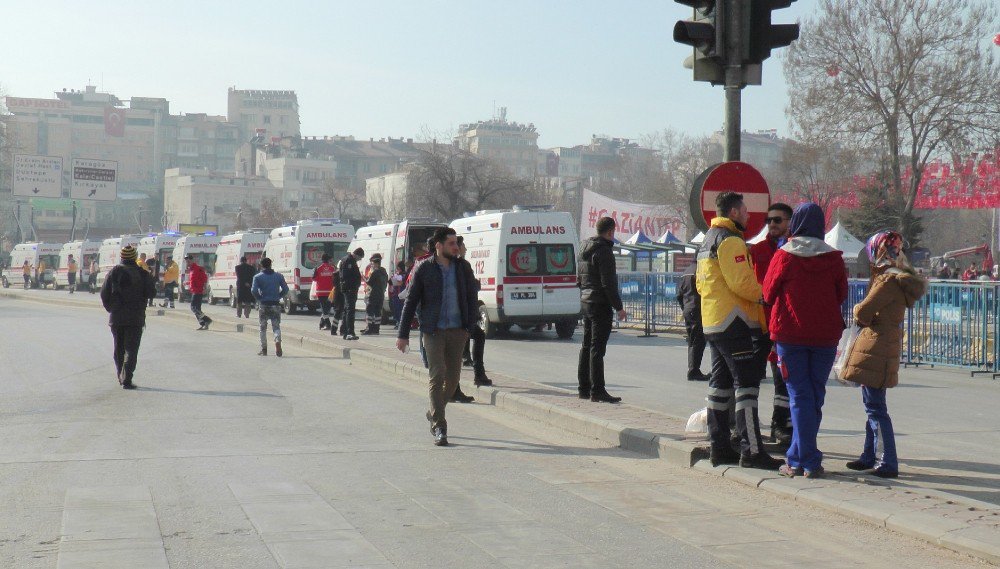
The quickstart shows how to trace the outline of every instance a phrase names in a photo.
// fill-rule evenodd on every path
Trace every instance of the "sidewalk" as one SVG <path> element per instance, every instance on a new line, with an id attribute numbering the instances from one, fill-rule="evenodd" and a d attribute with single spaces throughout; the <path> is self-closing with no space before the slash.
<path id="1" fill-rule="evenodd" d="M 693 440 L 684 435 L 685 418 L 633 405 L 600 405 L 576 398 L 576 391 L 490 372 L 495 388 L 473 388 L 471 371 L 463 373 L 463 389 L 478 399 L 511 413 L 598 439 L 647 456 L 655 456 L 674 466 L 692 468 L 700 474 L 720 476 L 929 541 L 935 544 L 1000 564 L 1000 506 L 932 489 L 923 479 L 884 481 L 843 470 L 843 457 L 826 461 L 829 478 L 822 480 L 782 479 L 776 473 L 732 467 L 712 468 L 703 458 L 707 456 L 704 440 Z M 400 354 L 389 347 L 391 337 L 348 343 L 297 322 L 296 316 L 283 320 L 284 345 L 323 351 L 340 350 L 354 363 L 410 381 L 425 383 L 427 377 L 416 353 Z M 96 296 L 84 294 L 82 299 L 49 291 L 0 290 L 0 296 L 68 305 L 96 307 Z M 215 322 L 213 329 L 225 329 L 257 334 L 256 321 L 217 315 L 218 311 L 210 309 Z M 190 319 L 194 328 L 194 319 L 184 305 L 173 311 L 157 311 L 171 318 Z M 941 476 L 959 478 L 969 485 L 967 473 L 940 466 Z M 983 486 L 982 494 L 990 494 L 996 488 Z M 316 319 L 302 319 L 304 324 L 316 324 Z"/>

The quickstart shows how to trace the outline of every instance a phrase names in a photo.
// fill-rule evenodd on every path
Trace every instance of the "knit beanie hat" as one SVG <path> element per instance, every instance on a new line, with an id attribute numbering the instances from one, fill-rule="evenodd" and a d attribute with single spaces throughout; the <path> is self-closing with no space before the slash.
<path id="1" fill-rule="evenodd" d="M 132 246 L 127 246 L 121 249 L 121 256 L 122 260 L 136 260 L 137 256 L 137 250 Z"/>

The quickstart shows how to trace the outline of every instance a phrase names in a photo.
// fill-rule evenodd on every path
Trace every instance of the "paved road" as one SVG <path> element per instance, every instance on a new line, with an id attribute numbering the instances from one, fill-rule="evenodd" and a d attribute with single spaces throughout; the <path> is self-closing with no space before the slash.
<path id="1" fill-rule="evenodd" d="M 167 319 L 151 319 L 144 339 L 134 392 L 118 389 L 108 353 L 111 344 L 102 313 L 86 308 L 52 307 L 0 298 L 0 310 L 8 331 L 0 348 L 5 380 L 0 387 L 0 492 L 5 506 L 0 514 L 0 566 L 24 568 L 135 567 L 151 568 L 396 567 L 762 567 L 977 566 L 970 560 L 911 539 L 690 470 L 680 470 L 534 424 L 525 424 L 488 405 L 449 407 L 453 448 L 433 448 L 422 414 L 427 396 L 417 385 L 369 376 L 367 370 L 331 356 L 289 349 L 285 359 L 256 357 L 252 337 L 233 333 L 196 331 Z"/>
<path id="2" fill-rule="evenodd" d="M 934 488 L 1000 506 L 1000 422 L 997 418 L 997 407 L 1000 402 L 1000 382 L 985 376 L 970 378 L 968 372 L 939 367 L 901 370 L 901 385 L 889 392 L 889 405 L 897 433 L 897 444 L 903 473 L 897 484 Z M 607 359 L 608 388 L 630 403 L 683 418 L 704 406 L 705 383 L 686 382 L 686 347 L 679 337 L 667 334 L 652 338 L 640 338 L 634 330 L 613 333 Z M 528 332 L 516 330 L 508 336 L 487 343 L 487 369 L 555 386 L 574 389 L 579 335 L 570 340 L 558 340 L 553 332 Z M 865 418 L 858 390 L 830 382 L 820 445 L 830 459 L 844 461 L 856 458 L 863 444 Z M 284 318 L 285 327 L 292 330 L 316 330 L 317 316 L 301 314 Z M 360 343 L 391 349 L 395 337 L 391 327 L 383 327 L 382 337 L 364 337 Z M 771 389 L 767 384 L 761 392 L 762 416 L 769 421 Z M 66 292 L 29 291 L 34 297 L 62 297 Z M 233 315 L 226 306 L 207 307 L 209 313 Z M 96 296 L 83 294 L 83 298 L 97 302 Z M 178 311 L 187 311 L 187 304 L 178 304 Z M 708 355 L 703 370 L 708 370 Z"/>

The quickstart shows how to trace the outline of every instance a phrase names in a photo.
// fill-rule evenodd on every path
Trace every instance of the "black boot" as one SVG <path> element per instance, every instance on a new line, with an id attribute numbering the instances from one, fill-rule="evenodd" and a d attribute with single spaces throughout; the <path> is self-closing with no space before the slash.
<path id="1" fill-rule="evenodd" d="M 474 401 L 474 397 L 466 395 L 461 391 L 460 387 L 456 387 L 456 390 L 452 398 L 452 402 L 465 403 L 470 403 Z"/>
<path id="2" fill-rule="evenodd" d="M 484 370 L 480 369 L 475 371 L 474 385 L 479 386 L 492 386 L 493 382 L 489 379 Z M 584 398 L 589 398 L 589 395 Z M 581 391 L 581 396 L 583 395 Z"/>
<path id="3" fill-rule="evenodd" d="M 622 398 L 611 395 L 605 391 L 601 392 L 592 392 L 591 397 L 592 402 L 619 403 L 621 402 Z"/>
<path id="4" fill-rule="evenodd" d="M 713 448 L 712 447 L 710 454 L 710 461 L 713 467 L 724 465 L 734 465 L 740 463 L 740 453 L 730 447 Z"/>

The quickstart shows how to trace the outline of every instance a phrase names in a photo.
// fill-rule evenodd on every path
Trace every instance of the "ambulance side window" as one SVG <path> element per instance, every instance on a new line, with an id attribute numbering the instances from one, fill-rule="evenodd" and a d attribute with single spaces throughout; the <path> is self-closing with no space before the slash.
<path id="1" fill-rule="evenodd" d="M 508 245 L 507 250 L 507 274 L 512 276 L 523 275 L 534 275 L 539 274 L 538 249 L 536 245 Z"/>
<path id="2" fill-rule="evenodd" d="M 572 275 L 576 273 L 575 261 L 573 251 L 573 246 L 569 244 L 560 244 L 556 245 L 544 245 L 545 270 L 547 275 Z"/>

